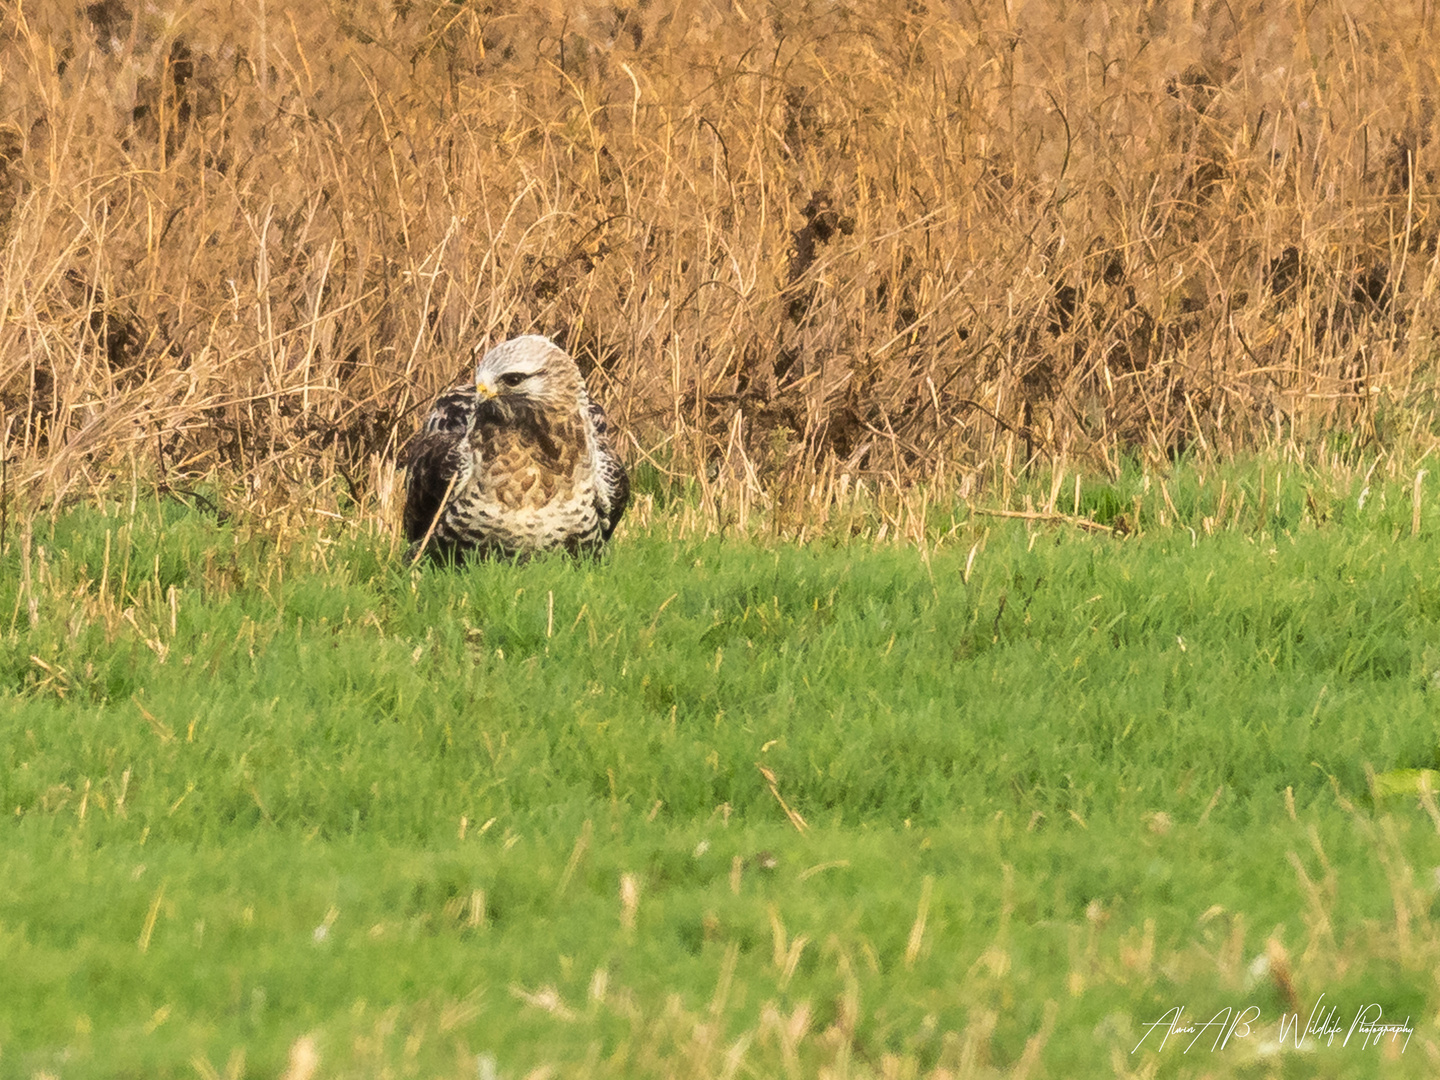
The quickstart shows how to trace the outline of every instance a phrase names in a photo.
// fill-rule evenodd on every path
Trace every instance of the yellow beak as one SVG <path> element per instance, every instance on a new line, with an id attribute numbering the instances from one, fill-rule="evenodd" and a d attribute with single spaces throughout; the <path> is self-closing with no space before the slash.
<path id="1" fill-rule="evenodd" d="M 498 396 L 498 390 L 485 381 L 477 380 L 476 385 L 476 392 L 479 399 L 482 402 L 490 400 Z"/>

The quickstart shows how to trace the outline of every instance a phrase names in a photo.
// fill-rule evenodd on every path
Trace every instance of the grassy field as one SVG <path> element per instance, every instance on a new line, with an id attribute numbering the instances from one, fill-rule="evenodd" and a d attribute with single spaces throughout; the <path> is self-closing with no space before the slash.
<path id="1" fill-rule="evenodd" d="M 0 572 L 0 792 L 9 822 L 0 855 L 0 1075 L 39 1076 L 1425 1076 L 1438 1067 L 1440 811 L 1422 783 L 1440 763 L 1440 503 L 1434 481 L 1366 467 L 1325 473 L 1276 465 L 1207 473 L 1193 466 L 1068 489 L 1061 508 L 1104 520 L 1126 513 L 1129 536 L 931 508 L 920 544 L 876 541 L 873 510 L 806 545 L 680 531 L 676 505 L 633 523 L 605 560 L 412 571 L 365 529 L 265 531 L 148 493 L 12 522 Z M 1415 1030 L 1378 1046 L 1277 1043 L 1282 1015 L 1309 1014 L 1322 993 L 1345 1030 L 1367 1004 Z M 1178 1006 L 1214 1028 L 1169 1039 L 1150 1026 Z M 1221 1049 L 1216 1036 L 1253 1005 Z"/>

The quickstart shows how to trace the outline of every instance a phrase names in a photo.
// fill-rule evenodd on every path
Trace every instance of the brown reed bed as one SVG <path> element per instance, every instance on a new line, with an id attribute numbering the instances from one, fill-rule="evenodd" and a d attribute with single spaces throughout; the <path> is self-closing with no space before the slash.
<path id="1" fill-rule="evenodd" d="M 522 332 L 544 332 L 570 348 L 629 437 L 629 455 L 736 507 L 794 521 L 864 485 L 968 497 L 987 487 L 1003 499 L 1028 468 L 1117 470 L 1122 457 L 1229 456 L 1274 444 L 1374 446 L 1432 433 L 1437 311 L 1437 72 L 1433 5 L 1395 2 L 1361 19 L 1324 0 L 1305 9 L 1215 2 L 1088 5 L 900 2 L 529 5 L 519 13 L 476 0 L 336 0 L 299 11 L 266 0 L 6 1 L 0 11 L 0 430 L 10 489 L 47 502 L 136 473 L 179 490 L 199 475 L 223 481 L 252 506 L 388 512 L 395 455 L 433 393 L 464 375 L 472 345 Z"/>

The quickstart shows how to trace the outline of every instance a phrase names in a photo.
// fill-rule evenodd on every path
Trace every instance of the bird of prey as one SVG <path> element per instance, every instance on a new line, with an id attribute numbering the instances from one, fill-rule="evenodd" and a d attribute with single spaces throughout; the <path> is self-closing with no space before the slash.
<path id="1" fill-rule="evenodd" d="M 515 557 L 555 549 L 576 553 L 598 550 L 609 538 L 629 500 L 629 479 L 612 443 L 610 425 L 602 407 L 590 400 L 575 360 L 545 337 L 529 335 L 503 342 L 486 352 L 478 363 L 472 384 L 445 391 L 434 403 L 422 427 L 405 448 L 403 462 L 408 471 L 403 526 L 413 550 L 455 560 L 471 555 Z"/>

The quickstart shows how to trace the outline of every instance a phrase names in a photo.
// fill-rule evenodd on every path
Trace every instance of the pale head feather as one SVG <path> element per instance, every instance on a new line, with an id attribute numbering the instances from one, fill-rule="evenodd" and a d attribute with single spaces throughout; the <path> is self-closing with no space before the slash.
<path id="1" fill-rule="evenodd" d="M 503 405 L 527 399 L 550 408 L 578 408 L 583 394 L 583 381 L 574 360 L 563 350 L 542 335 L 525 335 L 498 344 L 483 355 L 476 368 L 475 385 L 477 394 L 482 401 L 496 399 Z"/>

